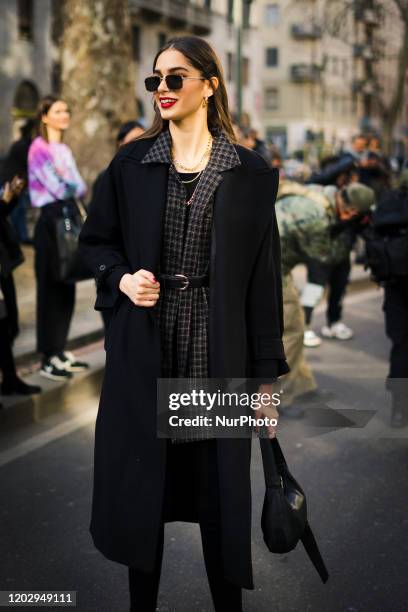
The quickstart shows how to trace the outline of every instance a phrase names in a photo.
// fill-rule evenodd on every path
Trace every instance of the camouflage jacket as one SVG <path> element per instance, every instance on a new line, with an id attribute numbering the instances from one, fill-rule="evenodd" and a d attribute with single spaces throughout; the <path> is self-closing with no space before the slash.
<path id="1" fill-rule="evenodd" d="M 282 261 L 282 269 L 284 274 L 288 274 L 297 264 L 304 263 L 310 258 L 319 260 L 323 263 L 333 264 L 341 261 L 348 256 L 350 249 L 350 241 L 340 232 L 333 238 L 330 231 L 338 222 L 335 203 L 335 196 L 337 188 L 333 186 L 305 185 L 289 181 L 283 181 L 280 186 L 276 203 L 276 212 L 281 241 Z"/>

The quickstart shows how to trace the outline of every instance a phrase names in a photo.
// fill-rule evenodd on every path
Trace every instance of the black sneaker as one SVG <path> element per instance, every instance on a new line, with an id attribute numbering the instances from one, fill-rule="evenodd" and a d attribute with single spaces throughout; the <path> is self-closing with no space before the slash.
<path id="1" fill-rule="evenodd" d="M 42 390 L 40 386 L 27 384 L 22 380 L 17 377 L 12 381 L 7 381 L 2 383 L 1 387 L 1 391 L 2 395 L 31 395 L 41 393 Z"/>
<path id="2" fill-rule="evenodd" d="M 74 354 L 68 351 L 61 352 L 57 356 L 61 363 L 63 368 L 68 372 L 80 372 L 89 369 L 89 365 L 88 363 L 77 360 Z"/>
<path id="3" fill-rule="evenodd" d="M 51 380 L 60 381 L 68 380 L 72 378 L 72 374 L 65 369 L 63 364 L 57 356 L 53 356 L 43 361 L 40 371 L 40 375 Z"/>

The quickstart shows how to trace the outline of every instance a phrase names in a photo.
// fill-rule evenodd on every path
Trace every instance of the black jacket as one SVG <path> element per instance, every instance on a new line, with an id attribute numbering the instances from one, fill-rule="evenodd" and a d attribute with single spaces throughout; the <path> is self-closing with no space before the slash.
<path id="1" fill-rule="evenodd" d="M 165 163 L 141 164 L 142 159 L 152 144 L 154 139 L 145 139 L 128 144 L 119 151 L 104 175 L 80 237 L 81 252 L 93 269 L 97 280 L 97 310 L 112 309 L 113 316 L 106 339 L 106 368 L 96 427 L 94 488 L 91 530 L 96 546 L 110 559 L 148 571 L 153 567 L 161 513 L 166 462 L 166 440 L 156 438 L 156 381 L 160 376 L 160 343 L 158 322 L 152 309 L 135 306 L 118 288 L 121 275 L 143 268 L 157 274 L 160 257 L 162 223 L 169 165 Z M 211 377 L 222 378 L 254 376 L 274 376 L 278 365 L 278 375 L 288 372 L 282 342 L 283 318 L 280 263 L 280 246 L 274 207 L 278 184 L 278 171 L 269 167 L 259 155 L 241 146 L 235 146 L 242 164 L 222 172 L 222 180 L 215 193 L 210 266 L 209 366 Z M 226 577 L 234 583 L 252 589 L 250 459 L 252 442 L 248 439 L 217 439 L 217 451 L 219 471 L 223 553 Z"/>

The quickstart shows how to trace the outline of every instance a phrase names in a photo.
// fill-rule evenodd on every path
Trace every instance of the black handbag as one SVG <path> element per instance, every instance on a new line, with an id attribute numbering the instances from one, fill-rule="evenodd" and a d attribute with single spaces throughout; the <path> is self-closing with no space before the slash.
<path id="1" fill-rule="evenodd" d="M 305 493 L 299 484 L 292 475 L 289 470 L 281 448 L 276 437 L 272 438 L 260 438 L 260 443 L 262 455 L 266 488 L 262 514 L 261 524 L 265 543 L 270 552 L 282 554 L 289 552 L 294 549 L 300 540 L 319 575 L 324 584 L 328 579 L 329 575 L 321 555 L 307 518 L 307 507 Z"/>
<path id="2" fill-rule="evenodd" d="M 86 212 L 84 207 L 80 201 L 76 199 L 76 212 L 74 212 L 67 206 L 62 206 L 62 216 L 58 216 L 55 221 L 56 225 L 56 241 L 58 257 L 57 266 L 57 277 L 60 282 L 69 283 L 75 283 L 82 280 L 93 278 L 93 273 L 85 263 L 80 255 L 78 246 L 79 236 L 86 218 Z"/>
<path id="3" fill-rule="evenodd" d="M 366 269 L 369 268 L 373 279 L 378 282 L 388 281 L 402 277 L 408 276 L 408 230 L 404 228 L 393 234 L 382 234 L 378 233 L 373 230 L 365 233 L 366 247 Z"/>

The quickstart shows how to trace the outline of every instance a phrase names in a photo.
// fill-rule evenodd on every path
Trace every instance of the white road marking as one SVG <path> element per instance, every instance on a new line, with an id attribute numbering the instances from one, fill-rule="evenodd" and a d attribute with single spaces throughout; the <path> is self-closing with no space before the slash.
<path id="1" fill-rule="evenodd" d="M 45 446 L 46 445 L 90 424 L 95 422 L 97 411 L 97 403 L 94 399 L 92 402 L 88 402 L 88 405 L 92 405 L 92 408 L 85 409 L 81 414 L 62 423 L 46 431 L 36 435 L 0 453 L 0 467 L 1 467 Z"/>

